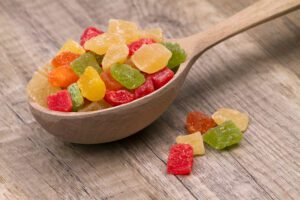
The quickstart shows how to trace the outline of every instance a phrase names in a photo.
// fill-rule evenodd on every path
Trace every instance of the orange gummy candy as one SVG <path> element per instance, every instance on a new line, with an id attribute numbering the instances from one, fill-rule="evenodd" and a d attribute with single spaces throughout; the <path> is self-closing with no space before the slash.
<path id="1" fill-rule="evenodd" d="M 48 75 L 48 79 L 52 86 L 56 87 L 60 87 L 65 88 L 69 86 L 71 84 L 77 81 L 79 78 L 73 71 L 69 65 L 65 65 L 53 69 Z"/>
<path id="2" fill-rule="evenodd" d="M 59 54 L 54 58 L 53 59 L 51 63 L 53 67 L 59 67 L 64 65 L 68 65 L 74 60 L 80 56 L 79 54 L 76 54 L 69 51 L 65 51 Z"/>
<path id="3" fill-rule="evenodd" d="M 109 72 L 102 72 L 100 76 L 101 76 L 102 79 L 105 83 L 107 90 L 114 90 L 114 91 L 122 89 L 123 87 L 120 83 L 113 79 L 113 78 L 110 74 Z"/>
<path id="4" fill-rule="evenodd" d="M 189 133 L 194 133 L 198 131 L 202 133 L 200 134 L 205 134 L 209 129 L 215 127 L 216 125 L 216 124 L 212 118 L 204 113 L 194 111 L 196 112 L 189 112 L 186 119 L 186 127 Z"/>

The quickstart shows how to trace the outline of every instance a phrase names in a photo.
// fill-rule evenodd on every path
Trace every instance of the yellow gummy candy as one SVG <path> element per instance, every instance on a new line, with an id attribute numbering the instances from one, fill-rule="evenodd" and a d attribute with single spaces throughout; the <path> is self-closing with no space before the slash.
<path id="1" fill-rule="evenodd" d="M 219 125 L 225 122 L 230 120 L 243 132 L 247 129 L 249 121 L 249 118 L 247 113 L 243 113 L 233 109 L 227 108 L 221 108 L 215 112 L 212 116 L 213 120 Z"/>
<path id="2" fill-rule="evenodd" d="M 84 97 L 91 101 L 98 101 L 104 98 L 106 90 L 105 84 L 100 77 L 98 73 L 93 67 L 89 66 L 88 66 L 80 77 L 77 83 Z"/>
<path id="3" fill-rule="evenodd" d="M 139 70 L 146 73 L 151 74 L 156 72 L 164 68 L 167 64 L 172 55 L 172 54 L 164 45 L 157 43 L 153 43 L 155 44 L 144 45 L 136 51 L 132 57 L 131 58 L 132 61 Z"/>
<path id="4" fill-rule="evenodd" d="M 63 45 L 57 54 L 57 55 L 64 51 L 69 51 L 75 54 L 81 54 L 85 53 L 85 49 L 79 44 L 75 41 L 71 39 L 68 39 Z"/>
<path id="5" fill-rule="evenodd" d="M 85 42 L 84 47 L 84 48 L 93 52 L 99 55 L 104 55 L 107 51 L 110 46 L 115 45 L 120 45 L 125 43 L 125 41 L 123 37 L 121 35 L 113 33 L 106 33 L 102 34 L 92 38 Z"/>
<path id="6" fill-rule="evenodd" d="M 140 34 L 139 33 L 139 29 L 137 25 L 135 23 L 123 20 L 122 20 L 113 19 L 109 20 L 108 32 L 110 33 L 114 33 L 119 34 L 126 40 L 126 44 L 129 44 L 139 39 Z"/>
<path id="7" fill-rule="evenodd" d="M 29 82 L 26 88 L 26 92 L 29 98 L 35 102 L 42 106 L 47 107 L 47 97 L 51 94 L 55 93 L 60 90 L 60 88 L 54 87 L 49 83 L 48 78 L 48 67 L 51 65 L 47 65 L 43 67 L 38 69 L 34 74 L 32 78 Z"/>
<path id="8" fill-rule="evenodd" d="M 123 64 L 126 60 L 127 57 L 129 53 L 129 50 L 126 44 L 123 44 L 119 45 L 114 45 L 110 46 L 110 47 L 107 51 L 102 61 L 102 66 L 104 71 L 109 71 L 110 68 L 113 64 L 118 63 Z"/>
<path id="9" fill-rule="evenodd" d="M 196 133 L 185 135 L 177 136 L 176 139 L 176 143 L 181 144 L 188 144 L 192 146 L 193 147 L 193 151 L 194 155 L 203 155 L 205 154 L 205 150 L 202 136 L 200 132 L 194 132 Z"/>
<path id="10" fill-rule="evenodd" d="M 140 37 L 143 38 L 147 38 L 155 40 L 157 42 L 162 42 L 163 40 L 163 33 L 161 29 L 159 28 L 154 28 L 152 29 L 148 29 L 140 31 Z"/>

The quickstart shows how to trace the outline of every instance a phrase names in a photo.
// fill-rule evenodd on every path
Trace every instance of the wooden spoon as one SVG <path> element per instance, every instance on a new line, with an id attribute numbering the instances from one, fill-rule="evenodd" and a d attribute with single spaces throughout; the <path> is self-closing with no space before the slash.
<path id="1" fill-rule="evenodd" d="M 297 9 L 300 7 L 300 0 L 261 0 L 222 22 L 205 31 L 183 38 L 171 40 L 179 43 L 186 51 L 188 55 L 188 59 L 185 63 L 181 65 L 173 79 L 165 86 L 151 94 L 127 104 L 98 111 L 75 113 L 77 112 L 67 113 L 50 111 L 34 102 L 29 102 L 31 111 L 36 120 L 50 133 L 66 141 L 76 143 L 88 144 L 103 143 L 118 140 L 129 136 L 135 133 L 149 125 L 161 115 L 165 111 L 175 98 L 179 91 L 191 67 L 198 57 L 208 49 L 222 41 L 250 28 L 267 21 Z"/>

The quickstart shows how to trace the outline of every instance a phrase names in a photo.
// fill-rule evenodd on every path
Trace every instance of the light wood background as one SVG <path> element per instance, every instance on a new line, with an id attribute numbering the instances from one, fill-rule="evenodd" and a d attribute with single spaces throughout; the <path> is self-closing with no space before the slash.
<path id="1" fill-rule="evenodd" d="M 38 125 L 29 112 L 24 89 L 34 70 L 49 60 L 68 37 L 78 39 L 83 29 L 91 24 L 104 29 L 109 18 L 119 18 L 137 21 L 144 27 L 162 27 L 168 37 L 182 37 L 203 30 L 255 2 L 255 0 L 142 0 L 115 1 L 105 0 L 98 1 L 78 0 L 59 1 L 49 0 L 0 0 L 0 199 L 167 199 L 285 199 L 300 199 L 300 150 L 299 146 L 300 124 L 300 10 L 260 26 L 220 44 L 207 52 L 196 62 L 174 104 L 153 124 L 136 135 L 117 142 L 99 145 L 80 145 L 65 143 L 50 135 Z M 218 108 L 223 106 L 235 108 L 250 113 L 251 123 L 239 147 L 227 151 L 219 152 L 207 147 L 206 155 L 195 159 L 193 173 L 189 176 L 175 176 L 166 174 L 166 162 L 170 145 L 175 142 L 175 136 L 185 133 L 184 123 L 187 112 L 197 110 L 211 114 Z"/>

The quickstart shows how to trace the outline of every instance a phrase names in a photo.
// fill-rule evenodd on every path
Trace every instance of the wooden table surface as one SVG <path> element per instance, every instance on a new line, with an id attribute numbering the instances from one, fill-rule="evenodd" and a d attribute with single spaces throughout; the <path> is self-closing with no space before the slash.
<path id="1" fill-rule="evenodd" d="M 0 199 L 150 199 L 300 199 L 300 145 L 300 10 L 260 26 L 220 44 L 207 52 L 195 63 L 177 99 L 159 119 L 138 134 L 120 141 L 107 144 L 91 145 L 79 145 L 62 142 L 42 129 L 29 112 L 24 88 L 35 69 L 49 60 L 68 37 L 78 39 L 83 29 L 88 26 L 94 25 L 104 29 L 109 18 L 121 18 L 139 22 L 142 27 L 162 27 L 168 37 L 182 37 L 207 28 L 255 2 L 255 0 L 148 0 L 113 1 L 107 0 L 98 1 L 78 0 L 61 1 L 47 0 L 0 0 L 0 172 Z M 187 176 L 166 175 L 166 162 L 170 145 L 174 143 L 176 135 L 185 134 L 185 116 L 190 111 L 198 110 L 211 114 L 220 107 L 232 107 L 249 113 L 251 120 L 250 126 L 238 148 L 220 152 L 207 147 L 205 156 L 195 158 L 192 175 Z"/>

